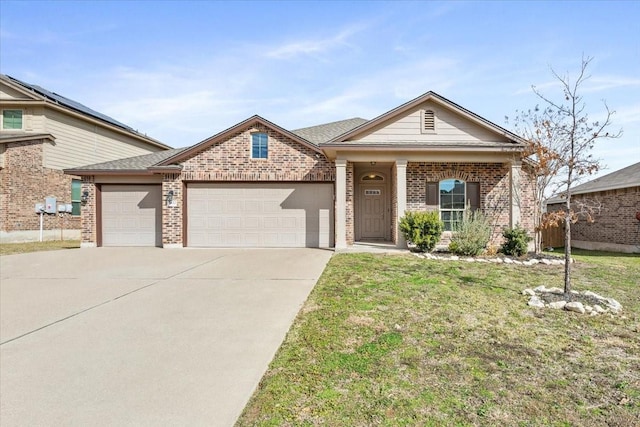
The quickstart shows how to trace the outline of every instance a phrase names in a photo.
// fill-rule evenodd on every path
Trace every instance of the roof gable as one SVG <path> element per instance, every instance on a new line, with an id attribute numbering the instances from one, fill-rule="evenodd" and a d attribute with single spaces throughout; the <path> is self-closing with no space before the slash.
<path id="1" fill-rule="evenodd" d="M 157 166 L 167 166 L 173 164 L 179 163 L 190 158 L 216 144 L 226 140 L 230 137 L 238 133 L 257 125 L 261 125 L 319 153 L 321 152 L 318 146 L 299 136 L 257 115 L 255 115 L 213 136 L 202 141 L 167 159 L 157 164 Z"/>
<path id="2" fill-rule="evenodd" d="M 325 145 L 363 140 L 377 131 L 412 114 L 425 107 L 441 111 L 449 117 L 457 116 L 470 124 L 469 131 L 473 133 L 481 133 L 493 135 L 496 141 L 502 141 L 518 145 L 523 144 L 524 140 L 520 137 L 435 93 L 430 91 L 355 128 L 335 137 Z"/>

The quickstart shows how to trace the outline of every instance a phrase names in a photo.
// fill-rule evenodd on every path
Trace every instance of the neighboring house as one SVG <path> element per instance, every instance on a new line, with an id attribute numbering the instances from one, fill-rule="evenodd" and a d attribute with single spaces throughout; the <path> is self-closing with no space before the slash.
<path id="1" fill-rule="evenodd" d="M 447 227 L 468 208 L 480 209 L 489 215 L 494 225 L 493 244 L 499 244 L 502 228 L 519 224 L 532 231 L 533 193 L 534 178 L 523 158 L 524 140 L 433 92 L 429 92 L 372 120 L 352 119 L 291 131 L 285 129 L 258 116 L 254 116 L 191 147 L 66 170 L 71 174 L 83 176 L 83 191 L 89 192 L 87 202 L 82 208 L 82 246 L 143 245 L 173 247 L 332 247 L 340 249 L 361 241 L 389 242 L 401 247 L 406 245 L 398 231 L 398 221 L 407 210 L 438 210 Z M 451 236 L 447 230 L 442 243 Z"/>
<path id="2" fill-rule="evenodd" d="M 636 218 L 640 211 L 640 162 L 574 187 L 572 191 L 572 207 L 579 210 L 581 204 L 595 207 L 593 214 L 593 222 L 589 222 L 582 218 L 576 223 L 571 225 L 571 246 L 582 249 L 611 251 L 631 253 L 640 253 L 640 219 Z M 566 199 L 559 197 L 555 197 L 547 201 L 547 211 L 562 209 Z"/>
<path id="3" fill-rule="evenodd" d="M 0 74 L 0 242 L 39 240 L 39 216 L 35 211 L 35 204 L 44 204 L 47 197 L 55 197 L 58 205 L 71 205 L 71 213 L 47 214 L 43 216 L 44 239 L 80 238 L 81 182 L 78 176 L 64 175 L 63 169 L 75 166 L 166 150 L 168 146 L 137 132 L 131 128 L 107 116 L 92 110 L 81 104 L 35 85 L 28 84 L 9 76 Z"/>

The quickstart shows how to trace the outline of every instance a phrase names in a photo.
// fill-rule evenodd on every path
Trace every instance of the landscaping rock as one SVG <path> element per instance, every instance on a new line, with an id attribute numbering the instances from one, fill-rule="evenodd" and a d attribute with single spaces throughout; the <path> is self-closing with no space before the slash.
<path id="1" fill-rule="evenodd" d="M 575 301 L 573 301 L 566 304 L 564 308 L 569 311 L 576 312 L 583 314 L 585 313 L 585 309 L 582 303 Z"/>
<path id="2" fill-rule="evenodd" d="M 541 263 L 545 264 L 546 265 L 550 265 L 552 264 L 551 260 L 549 260 L 545 258 L 544 257 L 541 261 Z"/>
<path id="3" fill-rule="evenodd" d="M 544 308 L 545 306 L 544 302 L 538 297 L 536 296 L 532 296 L 529 300 L 528 305 L 532 307 L 540 308 Z"/>
<path id="4" fill-rule="evenodd" d="M 534 289 L 535 292 L 544 293 L 544 292 L 548 292 L 547 288 L 543 285 L 542 285 L 535 288 Z"/>
<path id="5" fill-rule="evenodd" d="M 560 288 L 556 287 L 553 287 L 548 289 L 545 291 L 551 293 L 555 294 L 560 295 L 564 294 L 564 290 Z"/>
<path id="6" fill-rule="evenodd" d="M 562 309 L 566 307 L 567 302 L 563 300 L 559 301 L 552 302 L 548 304 L 549 308 L 556 309 Z"/>
<path id="7" fill-rule="evenodd" d="M 522 295 L 527 295 L 532 296 L 536 295 L 534 291 L 531 289 L 526 289 L 522 291 Z"/>
<path id="8" fill-rule="evenodd" d="M 512 264 L 513 262 L 513 260 L 509 258 L 504 258 L 503 261 L 505 264 Z"/>
<path id="9" fill-rule="evenodd" d="M 606 311 L 602 306 L 598 305 L 594 305 L 593 308 L 595 312 L 600 313 L 605 313 Z"/>
<path id="10" fill-rule="evenodd" d="M 612 311 L 616 313 L 620 311 L 622 309 L 622 305 L 619 302 L 612 298 L 604 298 L 608 306 Z"/>

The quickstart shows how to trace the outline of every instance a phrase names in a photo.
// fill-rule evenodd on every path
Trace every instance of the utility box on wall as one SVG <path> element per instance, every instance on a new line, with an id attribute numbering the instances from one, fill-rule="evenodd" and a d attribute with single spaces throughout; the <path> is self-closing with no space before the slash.
<path id="1" fill-rule="evenodd" d="M 55 197 L 46 197 L 45 200 L 45 213 L 52 214 L 56 214 L 57 212 L 57 201 Z"/>

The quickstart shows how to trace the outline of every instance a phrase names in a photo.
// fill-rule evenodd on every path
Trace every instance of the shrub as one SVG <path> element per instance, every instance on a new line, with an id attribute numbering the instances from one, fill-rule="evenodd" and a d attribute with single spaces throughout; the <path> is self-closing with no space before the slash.
<path id="1" fill-rule="evenodd" d="M 492 232 L 492 227 L 488 219 L 482 212 L 478 211 L 471 212 L 470 209 L 464 211 L 463 220 L 453 226 L 451 242 L 449 246 L 449 250 L 457 255 L 476 256 L 482 253 L 489 242 Z"/>
<path id="2" fill-rule="evenodd" d="M 504 230 L 502 234 L 506 241 L 502 245 L 500 251 L 506 255 L 508 255 L 520 257 L 527 253 L 528 248 L 528 244 L 532 239 L 532 237 L 528 236 L 527 231 L 518 224 L 515 228 L 508 228 Z"/>
<path id="3" fill-rule="evenodd" d="M 401 218 L 399 226 L 401 231 L 408 242 L 415 244 L 420 251 L 432 251 L 440 239 L 444 228 L 444 223 L 440 220 L 438 212 L 432 211 L 430 212 L 406 212 L 404 217 Z"/>

